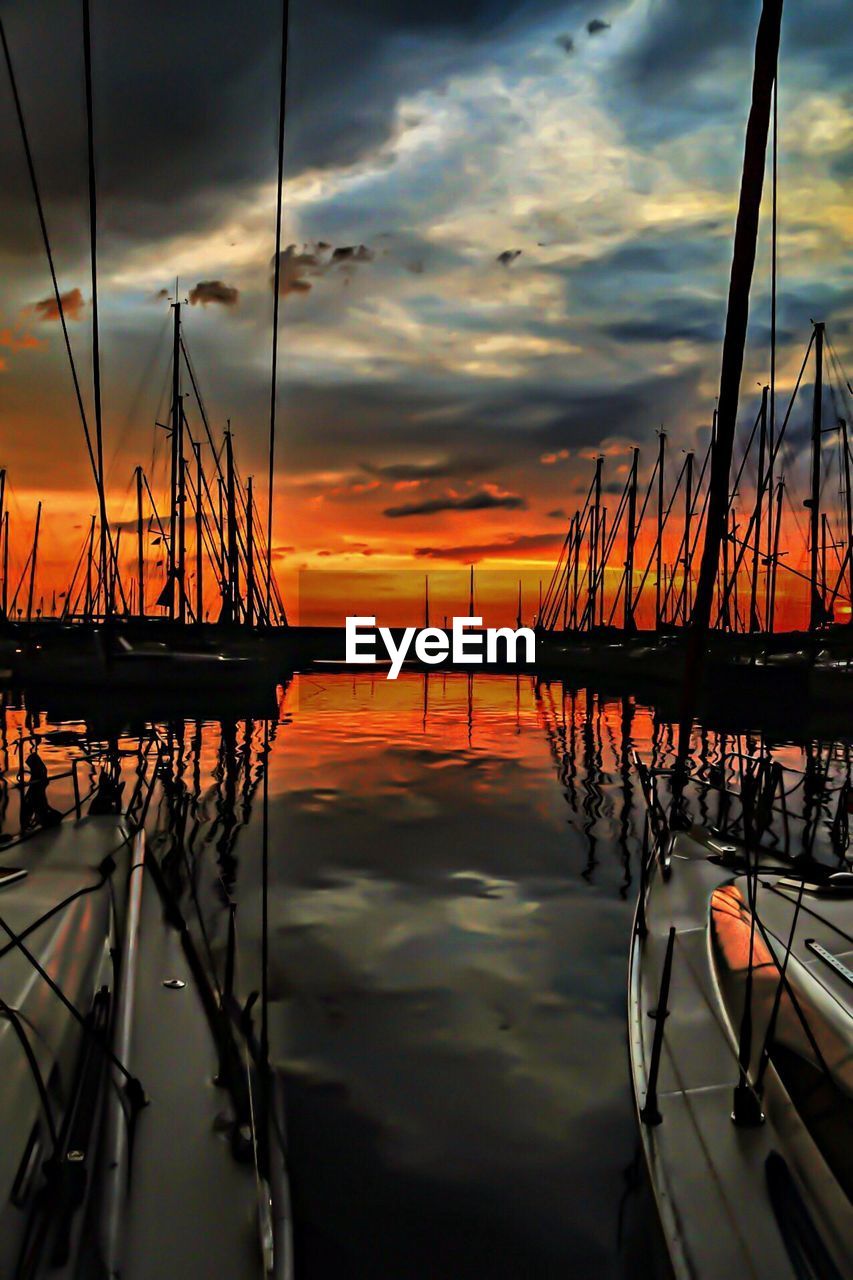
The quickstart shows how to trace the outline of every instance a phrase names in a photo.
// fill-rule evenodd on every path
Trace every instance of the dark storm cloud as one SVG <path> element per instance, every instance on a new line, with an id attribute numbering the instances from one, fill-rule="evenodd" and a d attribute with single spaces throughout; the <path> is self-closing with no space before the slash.
<path id="1" fill-rule="evenodd" d="M 466 478 L 488 471 L 492 464 L 488 458 L 460 456 L 436 462 L 426 462 L 414 461 L 406 463 L 395 463 L 382 465 L 363 463 L 362 468 L 374 477 L 394 481 L 418 481 L 435 479 Z"/>
<path id="2" fill-rule="evenodd" d="M 60 294 L 60 298 L 63 313 L 68 320 L 79 320 L 86 303 L 79 288 L 75 288 Z M 59 321 L 59 308 L 55 295 L 51 295 L 34 303 L 32 309 L 40 321 Z"/>
<path id="3" fill-rule="evenodd" d="M 448 511 L 474 511 L 494 509 L 524 509 L 527 504 L 523 497 L 513 494 L 498 495 L 486 490 L 481 490 L 464 497 L 445 497 L 402 505 L 385 509 L 382 514 L 393 519 L 414 516 L 432 515 Z"/>
<path id="4" fill-rule="evenodd" d="M 685 3 L 681 0 L 657 0 L 637 38 L 625 47 L 608 87 L 608 99 L 634 140 L 653 140 L 676 136 L 702 124 L 714 113 L 719 121 L 732 112 L 742 129 L 755 40 L 761 6 L 758 0 L 716 0 L 712 3 Z M 800 58 L 818 53 L 823 71 L 844 75 L 848 59 L 851 7 L 834 0 L 813 0 L 809 5 L 785 7 L 781 51 L 783 83 L 793 55 Z M 726 59 L 732 60 L 734 74 L 707 75 Z"/>
<path id="5" fill-rule="evenodd" d="M 241 191 L 275 173 L 280 0 L 259 0 L 241 7 L 228 0 L 189 5 L 163 0 L 96 6 L 92 28 L 96 147 L 102 230 L 105 240 L 125 242 L 154 239 L 209 225 L 231 204 L 237 209 Z M 522 13 L 512 0 L 479 0 L 400 3 L 392 0 L 292 0 L 291 13 L 286 160 L 289 178 L 307 169 L 352 164 L 392 135 L 398 96 L 441 81 L 472 62 L 479 40 L 503 28 L 510 31 L 556 8 L 557 0 L 537 0 Z M 15 0 L 4 7 L 4 19 L 39 174 L 50 201 L 48 221 L 55 247 L 65 254 L 82 255 L 85 245 L 85 129 L 80 8 L 60 0 Z M 0 250 L 13 258 L 34 257 L 41 251 L 6 77 L 0 92 L 0 171 L 9 176 L 0 195 Z"/>
<path id="6" fill-rule="evenodd" d="M 723 308 L 715 301 L 702 298 L 674 298 L 664 298 L 645 307 L 642 313 L 602 326 L 602 331 L 617 341 L 629 343 L 663 343 L 678 340 L 691 340 L 709 343 L 719 342 L 722 338 L 724 318 Z"/>
<path id="7" fill-rule="evenodd" d="M 236 306 L 239 300 L 239 291 L 236 287 L 228 285 L 218 279 L 211 281 L 201 281 L 192 288 L 189 293 L 189 301 L 191 305 L 202 305 L 217 304 L 227 308 Z"/>
<path id="8" fill-rule="evenodd" d="M 538 534 L 519 535 L 514 537 L 487 542 L 464 544 L 442 547 L 420 547 L 415 549 L 415 556 L 422 558 L 436 558 L 459 559 L 467 561 L 480 559 L 489 556 L 509 556 L 537 551 L 551 552 L 557 549 L 561 539 L 559 534 L 551 532 Z"/>
<path id="9" fill-rule="evenodd" d="M 361 467 L 366 437 L 379 458 L 385 453 L 399 462 L 423 462 L 426 430 L 431 451 L 453 457 L 462 432 L 472 453 L 493 459 L 492 475 L 504 469 L 529 466 L 541 475 L 540 455 L 546 451 L 597 449 L 603 440 L 615 434 L 629 442 L 654 448 L 654 431 L 661 421 L 681 420 L 687 407 L 694 406 L 699 418 L 712 407 L 696 400 L 699 371 L 688 368 L 676 375 L 645 378 L 627 382 L 621 387 L 583 385 L 532 386 L 526 381 L 510 386 L 502 380 L 473 389 L 463 382 L 409 384 L 402 402 L 398 384 L 337 383 L 326 385 L 306 380 L 291 381 L 283 388 L 288 425 L 288 469 L 294 474 L 317 471 L 334 458 L 340 469 Z M 235 403 L 245 403 L 247 413 L 263 412 L 263 389 L 248 381 L 231 386 Z M 341 415 L 341 404 L 347 405 L 347 415 Z"/>

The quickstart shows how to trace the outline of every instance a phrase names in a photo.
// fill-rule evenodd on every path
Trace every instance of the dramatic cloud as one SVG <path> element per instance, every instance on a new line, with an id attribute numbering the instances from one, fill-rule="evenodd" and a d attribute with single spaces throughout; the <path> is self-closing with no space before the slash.
<path id="1" fill-rule="evenodd" d="M 431 515 L 449 511 L 474 511 L 496 509 L 524 509 L 527 504 L 523 497 L 513 494 L 496 494 L 489 490 L 480 490 L 464 497 L 450 496 L 388 508 L 383 511 L 383 515 L 390 518 Z"/>
<path id="2" fill-rule="evenodd" d="M 485 558 L 522 558 L 532 552 L 554 553 L 560 547 L 561 536 L 553 532 L 547 533 L 527 534 L 486 542 L 463 544 L 443 547 L 420 547 L 415 549 L 415 555 L 420 558 L 474 560 Z"/>
<path id="3" fill-rule="evenodd" d="M 364 470 L 378 478 L 401 482 L 417 482 L 436 479 L 465 478 L 480 474 L 489 469 L 492 463 L 486 458 L 461 456 L 440 461 L 430 462 L 415 461 L 406 463 L 376 464 L 362 464 Z"/>
<path id="4" fill-rule="evenodd" d="M 295 547 L 294 563 L 321 547 L 346 556 L 354 538 L 396 565 L 412 553 L 412 522 L 383 510 L 424 516 L 418 540 L 492 544 L 506 522 L 515 538 L 542 536 L 582 502 L 597 454 L 610 436 L 642 447 L 641 469 L 647 478 L 661 421 L 675 451 L 691 447 L 713 410 L 759 0 L 609 0 L 605 11 L 585 0 L 438 0 L 429 6 L 397 0 L 294 0 L 291 11 L 282 294 L 295 294 L 282 322 L 281 415 L 287 426 L 278 460 L 275 539 Z M 129 0 L 94 13 L 106 448 L 117 517 L 133 514 L 122 498 L 128 474 L 147 457 L 169 356 L 168 300 L 175 282 L 239 282 L 239 304 L 186 307 L 186 336 L 212 421 L 235 416 L 243 474 L 264 468 L 269 407 L 268 359 L 275 200 L 279 6 L 270 0 L 243 7 L 210 4 L 200 25 L 196 6 Z M 837 0 L 787 9 L 781 76 L 786 100 L 780 151 L 782 182 L 777 368 L 780 397 L 796 375 L 811 316 L 825 318 L 842 360 L 850 367 L 853 304 L 846 272 L 850 129 L 845 104 L 850 42 Z M 78 10 L 49 0 L 6 0 L 4 14 L 63 281 L 87 278 L 85 143 Z M 46 340 L 44 352 L 18 354 L 4 344 L 3 417 L 14 484 L 27 492 L 91 487 L 60 344 Z M 49 288 L 11 101 L 0 91 L 0 243 L 6 327 L 50 338 L 26 305 Z M 762 217 L 743 388 L 744 420 L 755 418 L 754 388 L 768 378 L 768 223 Z M 529 505 L 490 512 L 508 489 Z M 607 458 L 604 484 L 623 479 L 620 460 Z M 80 358 L 88 365 L 88 335 L 80 335 Z"/>
<path id="5" fill-rule="evenodd" d="M 60 295 L 63 312 L 67 320 L 76 320 L 80 318 L 85 304 L 80 288 L 75 288 Z M 33 310 L 41 321 L 59 321 L 59 308 L 55 297 L 51 295 L 33 304 Z"/>
<path id="6" fill-rule="evenodd" d="M 189 301 L 191 305 L 200 304 L 204 306 L 211 304 L 221 305 L 227 308 L 236 306 L 239 300 L 239 291 L 236 287 L 228 285 L 220 280 L 200 281 L 189 292 Z"/>

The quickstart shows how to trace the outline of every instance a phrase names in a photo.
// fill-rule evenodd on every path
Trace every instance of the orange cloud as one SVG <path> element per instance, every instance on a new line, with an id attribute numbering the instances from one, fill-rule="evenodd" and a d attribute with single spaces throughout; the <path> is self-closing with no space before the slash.
<path id="1" fill-rule="evenodd" d="M 31 334 L 17 332 L 9 328 L 5 328 L 0 331 L 0 347 L 4 347 L 12 351 L 17 351 L 40 348 L 45 345 L 44 341 Z"/>
<path id="2" fill-rule="evenodd" d="M 60 295 L 63 312 L 68 319 L 75 320 L 79 319 L 85 304 L 80 288 L 75 288 Z M 59 319 L 59 310 L 55 296 L 50 296 L 34 303 L 33 309 L 40 320 L 45 321 L 54 321 Z"/>

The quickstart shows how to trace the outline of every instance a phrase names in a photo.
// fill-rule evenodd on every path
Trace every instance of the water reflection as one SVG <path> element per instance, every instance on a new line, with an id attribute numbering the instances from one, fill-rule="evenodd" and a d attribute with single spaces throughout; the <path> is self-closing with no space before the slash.
<path id="1" fill-rule="evenodd" d="M 167 720 L 157 725 L 160 786 L 148 820 L 153 844 L 173 887 L 181 892 L 220 983 L 224 982 L 230 909 L 235 902 L 240 942 L 237 983 L 242 998 L 259 985 L 260 881 L 260 788 L 269 790 L 272 1053 L 286 1075 L 299 1256 L 304 1276 L 425 1277 L 638 1276 L 649 1252 L 632 1227 L 634 1136 L 624 1042 L 625 968 L 643 813 L 631 752 L 663 769 L 674 761 L 675 737 L 670 720 L 643 703 L 530 679 L 439 674 L 386 679 L 305 674 L 281 692 L 275 719 Z M 849 804 L 850 750 L 845 744 L 779 742 L 702 727 L 696 730 L 693 758 L 698 781 L 686 789 L 684 803 L 695 820 L 738 823 L 740 811 L 714 788 L 721 778 L 762 788 L 772 838 L 834 853 Z M 149 729 L 115 731 L 107 740 L 87 722 L 59 725 L 22 710 L 6 709 L 0 736 L 5 773 L 0 816 L 13 821 L 17 737 L 35 727 L 49 773 L 108 749 L 128 768 Z M 786 786 L 770 791 L 772 763 L 801 771 Z M 749 782 L 750 756 L 766 758 L 769 767 Z"/>

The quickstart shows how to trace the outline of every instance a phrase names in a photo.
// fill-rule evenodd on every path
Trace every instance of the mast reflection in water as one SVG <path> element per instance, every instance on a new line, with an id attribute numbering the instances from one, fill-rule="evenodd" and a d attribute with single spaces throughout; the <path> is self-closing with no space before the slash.
<path id="1" fill-rule="evenodd" d="M 229 922 L 233 903 L 239 941 L 235 990 L 241 1004 L 259 985 L 261 787 L 269 787 L 271 1044 L 274 1059 L 285 1074 L 297 1249 L 302 1275 L 377 1277 L 536 1277 L 645 1275 L 652 1253 L 634 1237 L 631 1186 L 635 1141 L 625 1046 L 625 971 L 644 813 L 631 751 L 662 768 L 675 757 L 672 724 L 642 704 L 523 678 L 404 674 L 399 681 L 317 673 L 298 676 L 281 695 L 276 720 L 180 721 L 156 725 L 161 783 L 149 816 L 152 842 L 221 986 L 227 983 Z M 721 753 L 763 754 L 801 772 L 788 812 L 778 818 L 794 848 L 833 847 L 850 770 L 850 748 L 836 744 L 770 745 L 759 734 L 732 736 L 696 728 L 694 769 L 713 786 L 687 788 L 684 802 L 695 819 L 725 824 L 738 816 L 717 797 Z M 52 724 L 37 714 L 6 709 L 1 744 L 6 772 L 0 807 L 7 830 L 17 818 L 19 731 L 37 732 L 48 772 L 67 771 L 69 760 L 108 751 L 130 779 L 149 731 L 117 732 L 92 724 Z M 72 804 L 67 778 L 56 785 L 56 807 Z"/>

